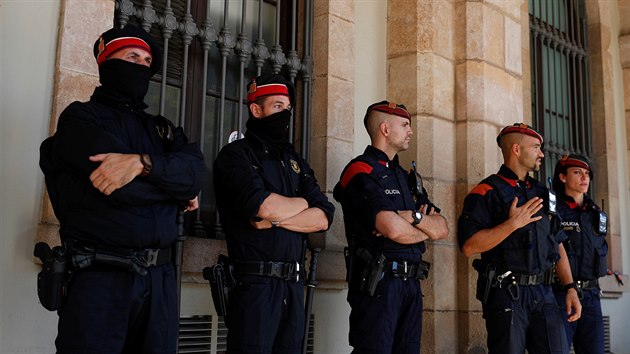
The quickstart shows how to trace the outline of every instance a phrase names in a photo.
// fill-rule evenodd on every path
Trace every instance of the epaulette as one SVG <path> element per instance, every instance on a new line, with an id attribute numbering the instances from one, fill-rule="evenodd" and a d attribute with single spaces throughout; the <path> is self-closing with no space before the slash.
<path id="1" fill-rule="evenodd" d="M 484 183 L 480 183 L 471 190 L 469 194 L 477 194 L 483 196 L 485 196 L 487 192 L 494 189 L 491 185 Z"/>
<path id="2" fill-rule="evenodd" d="M 341 188 L 345 188 L 352 179 L 357 175 L 363 173 L 369 174 L 373 171 L 373 167 L 367 163 L 362 161 L 355 161 L 350 163 L 347 167 L 342 174 L 340 181 Z"/>

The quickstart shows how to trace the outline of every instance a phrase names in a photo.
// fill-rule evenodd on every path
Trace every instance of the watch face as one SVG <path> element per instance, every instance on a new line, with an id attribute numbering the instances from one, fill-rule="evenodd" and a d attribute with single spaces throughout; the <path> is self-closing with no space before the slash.
<path id="1" fill-rule="evenodd" d="M 422 214 L 418 211 L 417 211 L 412 214 L 414 220 L 413 221 L 413 225 L 417 225 L 421 221 L 422 217 Z"/>

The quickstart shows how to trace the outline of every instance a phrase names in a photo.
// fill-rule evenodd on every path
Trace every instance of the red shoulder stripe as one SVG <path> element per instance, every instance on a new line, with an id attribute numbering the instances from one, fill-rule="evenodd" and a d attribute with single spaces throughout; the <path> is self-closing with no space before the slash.
<path id="1" fill-rule="evenodd" d="M 364 173 L 370 174 L 373 169 L 370 165 L 364 162 L 357 161 L 351 164 L 344 172 L 341 177 L 340 184 L 344 189 L 347 185 L 357 174 Z"/>
<path id="2" fill-rule="evenodd" d="M 482 196 L 486 196 L 485 195 L 488 191 L 493 189 L 493 187 L 487 184 L 483 183 L 476 186 L 470 191 L 470 194 L 477 194 Z"/>

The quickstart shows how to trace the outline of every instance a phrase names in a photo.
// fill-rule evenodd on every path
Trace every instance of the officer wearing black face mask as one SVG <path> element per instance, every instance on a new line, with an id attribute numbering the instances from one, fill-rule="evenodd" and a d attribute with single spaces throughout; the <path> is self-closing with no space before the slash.
<path id="1" fill-rule="evenodd" d="M 67 270 L 63 285 L 65 297 L 57 307 L 59 318 L 56 346 L 59 353 L 175 353 L 178 333 L 178 313 L 176 276 L 172 262 L 172 248 L 177 236 L 176 214 L 183 204 L 189 211 L 197 208 L 197 195 L 208 173 L 203 156 L 197 144 L 190 144 L 183 132 L 164 117 L 150 115 L 142 111 L 147 107 L 143 101 L 151 77 L 160 67 L 161 52 L 154 39 L 141 29 L 128 25 L 122 29 L 112 29 L 103 33 L 94 45 L 94 54 L 98 64 L 101 86 L 96 88 L 88 102 L 74 102 L 63 111 L 59 119 L 56 134 L 42 142 L 40 162 L 54 211 L 60 223 L 60 237 Z"/>
<path id="2" fill-rule="evenodd" d="M 245 138 L 226 145 L 219 154 L 214 164 L 214 184 L 219 215 L 226 234 L 229 257 L 234 265 L 237 284 L 230 296 L 226 321 L 228 328 L 228 353 L 300 353 L 304 329 L 303 241 L 306 233 L 327 231 L 333 219 L 334 207 L 321 191 L 307 162 L 297 154 L 289 139 L 289 126 L 295 94 L 293 85 L 278 75 L 258 77 L 248 85 L 249 118 Z"/>

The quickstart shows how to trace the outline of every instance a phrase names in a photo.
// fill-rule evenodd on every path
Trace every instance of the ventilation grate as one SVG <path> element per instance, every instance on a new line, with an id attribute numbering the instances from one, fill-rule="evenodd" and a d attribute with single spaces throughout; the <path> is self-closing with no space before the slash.
<path id="1" fill-rule="evenodd" d="M 178 349 L 178 353 L 183 354 L 211 354 L 212 336 L 212 320 L 211 316 L 192 316 L 190 317 L 181 317 L 180 320 L 179 336 Z"/>
<path id="2" fill-rule="evenodd" d="M 198 315 L 187 317 L 180 317 L 180 323 L 178 349 L 178 354 L 225 354 L 227 351 L 227 336 L 228 330 L 222 316 Z M 311 314 L 308 331 L 307 354 L 314 354 L 314 315 Z"/>
<path id="3" fill-rule="evenodd" d="M 314 352 L 314 335 L 315 327 L 314 323 L 315 319 L 314 314 L 311 314 L 309 321 L 309 324 L 307 336 L 307 344 L 306 353 L 309 354 L 313 354 Z"/>

